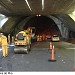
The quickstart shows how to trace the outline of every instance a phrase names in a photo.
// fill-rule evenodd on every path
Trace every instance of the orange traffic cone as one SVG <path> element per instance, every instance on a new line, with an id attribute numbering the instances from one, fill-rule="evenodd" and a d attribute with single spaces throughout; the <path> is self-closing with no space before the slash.
<path id="1" fill-rule="evenodd" d="M 54 50 L 54 44 L 52 50 L 51 55 L 51 59 L 49 61 L 55 62 L 56 60 L 55 61 Z"/>
<path id="2" fill-rule="evenodd" d="M 50 44 L 50 50 L 52 50 L 53 46 L 51 41 Z"/>

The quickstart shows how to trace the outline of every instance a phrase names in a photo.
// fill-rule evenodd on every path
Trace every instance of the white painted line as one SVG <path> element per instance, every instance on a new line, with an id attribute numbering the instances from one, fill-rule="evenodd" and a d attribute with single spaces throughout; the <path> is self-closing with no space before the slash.
<path id="1" fill-rule="evenodd" d="M 75 48 L 65 48 L 68 49 L 75 49 Z"/>
<path id="2" fill-rule="evenodd" d="M 8 45 L 10 46 L 14 46 L 13 43 L 12 45 Z"/>

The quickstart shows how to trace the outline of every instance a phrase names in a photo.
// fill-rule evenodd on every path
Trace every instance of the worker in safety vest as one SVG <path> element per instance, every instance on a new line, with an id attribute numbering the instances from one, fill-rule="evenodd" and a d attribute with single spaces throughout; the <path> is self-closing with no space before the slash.
<path id="1" fill-rule="evenodd" d="M 2 35 L 1 38 L 2 50 L 3 57 L 6 57 L 8 54 L 8 50 L 7 46 L 8 48 L 7 37 L 2 34 L 0 35 Z"/>
<path id="2" fill-rule="evenodd" d="M 0 34 L 0 47 L 1 45 L 1 32 Z"/>
<path id="3" fill-rule="evenodd" d="M 14 43 L 14 36 L 12 36 L 12 43 Z"/>
<path id="4" fill-rule="evenodd" d="M 37 41 L 39 41 L 39 35 L 37 35 Z"/>
<path id="5" fill-rule="evenodd" d="M 40 38 L 39 36 L 40 41 L 42 41 L 42 36 L 40 34 Z"/>

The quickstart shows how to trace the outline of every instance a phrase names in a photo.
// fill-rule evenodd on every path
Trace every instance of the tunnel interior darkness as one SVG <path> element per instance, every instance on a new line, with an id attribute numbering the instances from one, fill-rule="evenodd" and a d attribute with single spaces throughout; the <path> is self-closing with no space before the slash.
<path id="1" fill-rule="evenodd" d="M 40 34 L 39 35 L 41 34 L 52 35 L 57 35 L 55 34 L 60 35 L 61 35 L 60 31 L 58 27 L 53 20 L 48 17 L 44 16 L 36 16 L 32 18 L 25 24 L 25 25 L 23 29 L 27 29 L 29 27 L 35 27 L 36 29 L 36 35 Z"/>

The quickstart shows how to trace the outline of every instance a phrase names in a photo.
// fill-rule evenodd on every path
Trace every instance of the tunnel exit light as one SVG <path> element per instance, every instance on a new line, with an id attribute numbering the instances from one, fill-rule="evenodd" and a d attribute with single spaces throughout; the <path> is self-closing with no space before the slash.
<path id="1" fill-rule="evenodd" d="M 42 10 L 44 10 L 44 0 L 42 0 Z"/>
<path id="2" fill-rule="evenodd" d="M 25 1 L 28 6 L 30 10 L 31 12 L 32 10 L 28 2 L 28 0 L 25 0 Z"/>

